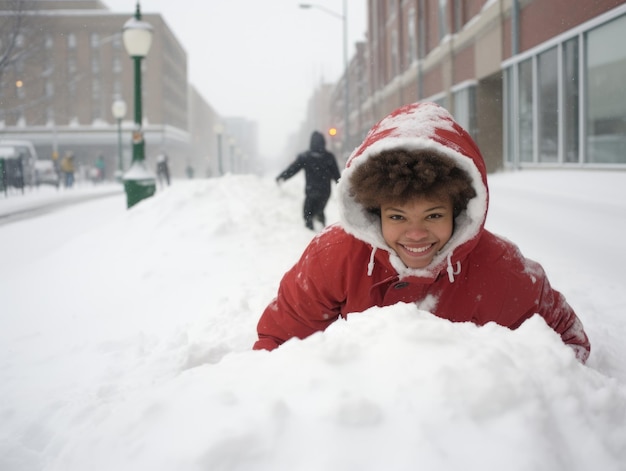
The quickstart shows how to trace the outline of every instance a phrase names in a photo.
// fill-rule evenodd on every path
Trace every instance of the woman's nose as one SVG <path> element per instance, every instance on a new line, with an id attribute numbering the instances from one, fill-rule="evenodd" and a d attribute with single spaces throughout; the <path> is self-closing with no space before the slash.
<path id="1" fill-rule="evenodd" d="M 407 237 L 414 240 L 419 240 L 427 236 L 428 232 L 424 224 L 420 222 L 416 222 L 411 224 L 407 229 L 406 234 Z"/>

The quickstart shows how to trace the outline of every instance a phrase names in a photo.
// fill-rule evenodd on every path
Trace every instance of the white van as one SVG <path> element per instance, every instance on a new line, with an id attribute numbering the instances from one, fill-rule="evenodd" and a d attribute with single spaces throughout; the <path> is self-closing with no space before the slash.
<path id="1" fill-rule="evenodd" d="M 21 140 L 0 140 L 0 158 L 7 159 L 5 160 L 22 158 L 22 164 L 24 175 L 24 185 L 31 186 L 36 185 L 36 176 L 35 163 L 38 159 L 38 157 L 34 146 L 31 141 Z"/>

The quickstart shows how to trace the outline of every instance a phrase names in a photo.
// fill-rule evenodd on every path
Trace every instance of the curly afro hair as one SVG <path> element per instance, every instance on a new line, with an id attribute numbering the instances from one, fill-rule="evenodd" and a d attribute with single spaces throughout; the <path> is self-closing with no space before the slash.
<path id="1" fill-rule="evenodd" d="M 367 161 L 356 168 L 350 178 L 350 192 L 356 201 L 372 212 L 379 213 L 382 204 L 404 204 L 413 199 L 421 197 L 451 198 L 455 217 L 467 208 L 468 201 L 476 195 L 469 176 L 465 171 L 457 166 L 451 158 L 436 154 L 430 151 L 411 151 L 395 149 L 370 157 Z"/>

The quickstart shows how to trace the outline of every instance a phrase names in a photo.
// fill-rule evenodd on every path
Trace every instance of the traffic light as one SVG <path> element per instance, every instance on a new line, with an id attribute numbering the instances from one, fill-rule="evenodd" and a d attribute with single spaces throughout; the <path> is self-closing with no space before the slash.
<path id="1" fill-rule="evenodd" d="M 329 127 L 328 133 L 330 136 L 334 136 L 337 135 L 337 129 L 335 127 L 331 127 L 330 129 Z"/>

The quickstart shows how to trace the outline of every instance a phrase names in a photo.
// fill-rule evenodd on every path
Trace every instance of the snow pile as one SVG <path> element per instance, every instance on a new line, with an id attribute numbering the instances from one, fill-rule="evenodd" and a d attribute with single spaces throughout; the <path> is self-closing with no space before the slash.
<path id="1" fill-rule="evenodd" d="M 537 316 L 513 332 L 495 325 L 452 324 L 407 304 L 358 312 L 305 340 L 292 340 L 273 352 L 250 352 L 259 315 L 275 293 L 282 273 L 292 265 L 312 236 L 301 220 L 302 181 L 297 178 L 278 188 L 270 177 L 228 176 L 220 179 L 178 182 L 127 212 L 123 195 L 0 227 L 0 246 L 18 248 L 28 233 L 50 234 L 61 220 L 69 234 L 47 253 L 23 251 L 24 264 L 10 267 L 0 264 L 0 298 L 0 469 L 4 471 L 245 470 L 469 470 L 623 470 L 626 462 L 626 376 L 612 366 L 624 355 L 622 308 L 626 295 L 617 293 L 610 302 L 588 293 L 570 298 L 568 289 L 597 270 L 590 266 L 582 275 L 573 269 L 550 281 L 574 303 L 581 299 L 589 309 L 578 313 L 592 335 L 592 356 L 588 367 L 579 364 L 553 331 Z M 620 234 L 607 235 L 604 245 L 620 244 Z M 333 199 L 327 213 L 330 221 L 338 219 Z M 596 242 L 594 228 L 588 228 L 587 246 Z M 538 208 L 519 206 L 532 220 Z M 621 280 L 599 279 L 605 288 Z M 83 217 L 96 211 L 100 222 Z M 506 189 L 510 176 L 498 175 Z M 604 318 L 592 317 L 601 307 Z M 87 219 L 92 227 L 78 226 Z"/>

